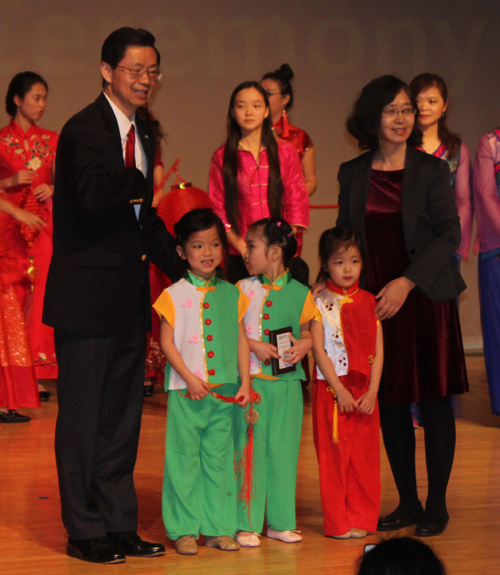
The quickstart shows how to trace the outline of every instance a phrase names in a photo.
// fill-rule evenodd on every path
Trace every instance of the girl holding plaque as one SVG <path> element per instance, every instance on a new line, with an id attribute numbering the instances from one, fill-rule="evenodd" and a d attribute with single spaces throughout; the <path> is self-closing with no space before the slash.
<path id="1" fill-rule="evenodd" d="M 313 299 L 307 287 L 293 279 L 288 268 L 298 246 L 291 227 L 285 220 L 266 218 L 253 223 L 246 234 L 245 264 L 252 277 L 238 282 L 238 288 L 251 300 L 243 321 L 251 351 L 250 372 L 253 377 L 253 389 L 262 396 L 262 401 L 258 406 L 258 416 L 253 409 L 254 473 L 253 498 L 247 508 L 242 500 L 238 500 L 238 530 L 236 538 L 240 545 L 248 547 L 260 546 L 259 535 L 263 528 L 265 513 L 268 522 L 267 536 L 288 543 L 300 542 L 302 538 L 296 529 L 295 497 L 299 448 L 303 407 L 301 381 L 305 377 L 300 362 L 313 345 L 308 325 L 317 312 Z M 235 418 L 236 450 L 242 450 L 246 442 L 247 428 L 240 418 Z M 279 356 L 278 349 L 281 343 L 285 349 Z M 281 341 L 285 336 L 288 340 L 287 344 Z"/>

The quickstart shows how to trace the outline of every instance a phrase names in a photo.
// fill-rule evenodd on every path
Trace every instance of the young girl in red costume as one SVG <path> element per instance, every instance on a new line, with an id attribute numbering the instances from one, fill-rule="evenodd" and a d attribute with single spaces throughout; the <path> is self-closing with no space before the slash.
<path id="1" fill-rule="evenodd" d="M 249 225 L 263 218 L 285 219 L 295 231 L 308 227 L 309 219 L 308 197 L 298 153 L 290 143 L 282 139 L 276 140 L 272 130 L 269 103 L 266 93 L 259 83 L 249 81 L 238 85 L 231 95 L 227 118 L 227 138 L 225 144 L 215 151 L 212 158 L 209 180 L 209 194 L 213 209 L 222 220 L 226 228 L 229 245 L 229 257 L 228 280 L 233 283 L 249 275 L 242 260 L 247 248 L 245 238 Z"/>
<path id="2" fill-rule="evenodd" d="M 313 421 L 314 439 L 319 463 L 321 500 L 323 510 L 325 535 L 341 539 L 365 537 L 368 531 L 376 531 L 380 500 L 379 421 L 377 395 L 383 364 L 383 348 L 382 329 L 375 315 L 376 300 L 373 295 L 358 286 L 362 265 L 359 239 L 353 230 L 342 226 L 324 231 L 318 244 L 321 267 L 317 281 L 327 286 L 316 295 L 316 304 L 322 315 L 322 323 L 312 321 L 313 352 L 317 365 L 317 373 L 313 390 Z"/>

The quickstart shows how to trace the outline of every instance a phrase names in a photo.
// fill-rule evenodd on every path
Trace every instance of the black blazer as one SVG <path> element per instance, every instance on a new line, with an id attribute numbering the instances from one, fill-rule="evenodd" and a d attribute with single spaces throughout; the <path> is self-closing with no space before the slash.
<path id="1" fill-rule="evenodd" d="M 452 261 L 452 257 L 460 243 L 461 235 L 459 218 L 452 190 L 449 183 L 449 169 L 446 161 L 407 146 L 402 195 L 402 218 L 406 251 L 410 264 L 403 275 L 411 280 L 433 301 L 442 302 L 456 297 L 467 287 Z M 340 185 L 338 225 L 345 225 L 353 228 L 360 233 L 366 255 L 366 243 L 364 221 L 374 153 L 369 152 L 341 165 L 337 176 Z"/>
<path id="2" fill-rule="evenodd" d="M 46 286 L 43 322 L 56 328 L 108 335 L 117 334 L 133 325 L 142 312 L 146 320 L 146 327 L 150 330 L 151 308 L 148 271 L 150 259 L 172 279 L 176 279 L 174 259 L 175 241 L 151 206 L 153 195 L 153 172 L 155 147 L 153 135 L 148 125 L 136 117 L 137 130 L 147 159 L 147 179 L 138 168 L 125 168 L 119 130 L 115 116 L 105 96 L 101 94 L 97 100 L 69 120 L 61 132 L 57 151 L 55 185 L 53 201 L 53 218 L 54 222 L 53 253 Z M 132 201 L 141 199 L 142 203 L 138 221 Z"/>

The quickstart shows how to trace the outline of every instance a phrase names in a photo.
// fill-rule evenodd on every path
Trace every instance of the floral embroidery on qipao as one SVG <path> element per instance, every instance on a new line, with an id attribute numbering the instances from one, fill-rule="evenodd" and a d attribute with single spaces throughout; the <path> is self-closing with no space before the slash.
<path id="1" fill-rule="evenodd" d="M 191 298 L 187 298 L 186 300 L 182 302 L 182 306 L 185 307 L 191 308 L 192 306 L 192 300 Z"/>
<path id="2" fill-rule="evenodd" d="M 192 343 L 197 344 L 198 342 L 198 334 L 195 334 L 189 338 L 189 342 Z"/>

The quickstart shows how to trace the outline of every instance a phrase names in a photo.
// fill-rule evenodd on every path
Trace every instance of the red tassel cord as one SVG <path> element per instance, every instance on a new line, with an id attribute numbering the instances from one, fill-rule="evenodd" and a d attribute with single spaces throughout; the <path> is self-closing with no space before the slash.
<path id="1" fill-rule="evenodd" d="M 251 388 L 251 399 L 250 403 L 246 445 L 235 457 L 235 473 L 238 480 L 241 484 L 241 488 L 238 494 L 238 500 L 244 502 L 244 507 L 247 511 L 250 515 L 251 503 L 253 496 L 253 475 L 254 453 L 253 428 L 258 419 L 258 415 L 254 408 L 254 404 L 260 404 L 262 396 Z"/>

